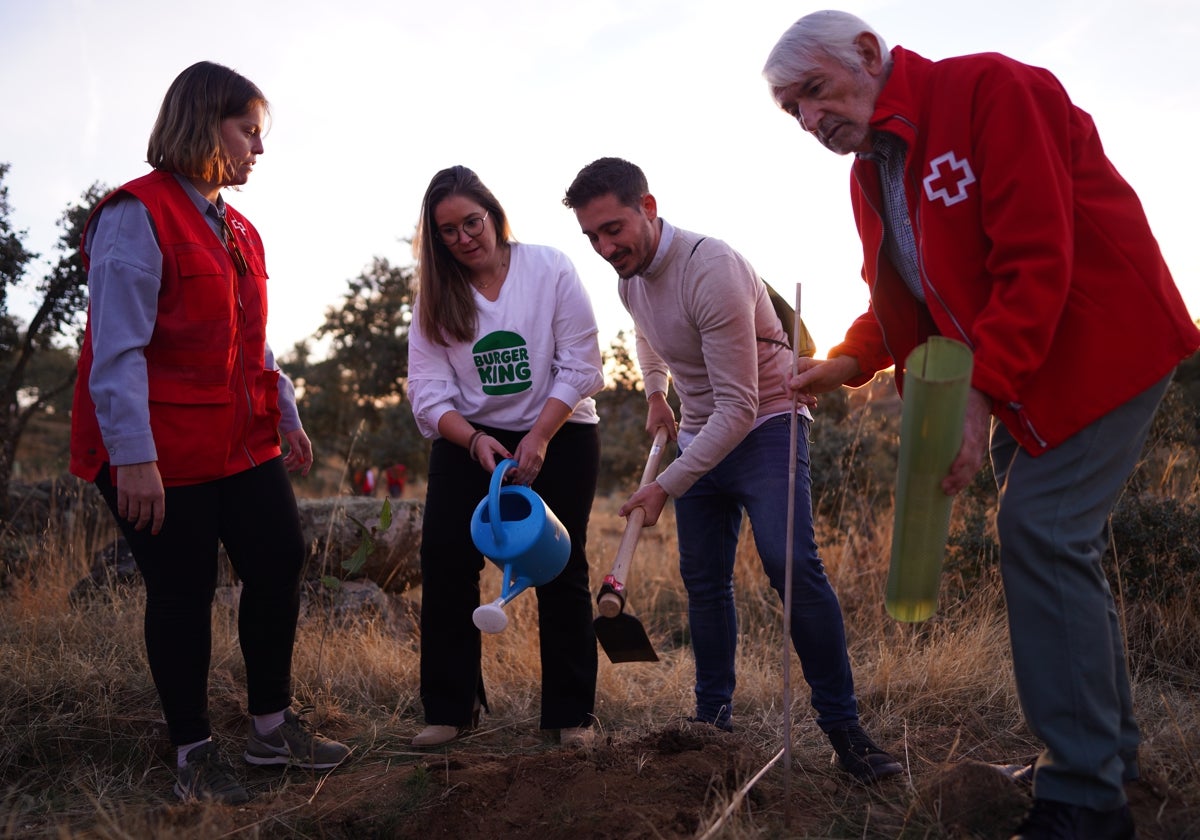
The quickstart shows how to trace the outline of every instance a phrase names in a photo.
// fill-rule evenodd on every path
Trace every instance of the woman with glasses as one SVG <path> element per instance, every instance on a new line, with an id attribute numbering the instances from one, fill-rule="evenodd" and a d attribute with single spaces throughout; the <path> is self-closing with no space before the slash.
<path id="1" fill-rule="evenodd" d="M 480 574 L 485 561 L 469 536 L 473 509 L 488 493 L 491 474 L 499 460 L 511 458 L 519 464 L 506 478 L 533 488 L 562 522 L 571 536 L 571 553 L 564 571 L 553 581 L 537 588 L 542 681 L 540 726 L 566 746 L 581 747 L 590 743 L 597 669 L 597 655 L 586 552 L 587 525 L 595 492 L 599 458 L 598 418 L 592 397 L 604 384 L 592 305 L 570 260 L 556 249 L 513 241 L 504 209 L 472 170 L 458 165 L 435 174 L 424 195 L 417 236 L 417 290 L 409 339 L 408 393 L 419 429 L 432 443 L 422 536 L 421 695 L 427 725 L 412 741 L 418 747 L 445 745 L 476 725 L 480 709 L 488 709 L 481 667 L 481 637 L 471 618 L 480 601 Z"/>
<path id="2" fill-rule="evenodd" d="M 262 150 L 269 103 L 253 83 L 226 67 L 202 61 L 184 70 L 169 87 L 148 143 L 148 160 L 154 171 L 120 187 L 97 204 L 85 226 L 82 255 L 88 274 L 89 314 L 80 356 L 72 419 L 71 472 L 98 486 L 135 558 L 146 587 L 144 632 L 148 661 L 177 759 L 177 796 L 239 804 L 249 797 L 212 739 L 206 690 L 211 651 L 211 609 L 218 576 L 218 543 L 223 545 L 242 585 L 238 616 L 239 641 L 245 662 L 250 723 L 243 757 L 247 763 L 325 769 L 338 765 L 350 750 L 315 733 L 292 710 L 291 660 L 298 615 L 300 571 L 307 553 L 288 470 L 310 471 L 313 450 L 298 417 L 291 383 L 278 369 L 266 341 L 267 281 L 262 241 L 251 223 L 222 199 L 221 189 L 245 184 Z M 281 454 L 280 433 L 288 441 L 288 455 Z"/>

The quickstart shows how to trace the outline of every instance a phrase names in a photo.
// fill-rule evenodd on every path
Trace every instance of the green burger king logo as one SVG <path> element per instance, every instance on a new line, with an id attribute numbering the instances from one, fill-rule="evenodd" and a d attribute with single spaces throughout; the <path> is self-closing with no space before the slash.
<path id="1" fill-rule="evenodd" d="M 485 394 L 492 395 L 502 395 L 518 393 L 531 388 L 531 375 L 528 350 L 524 339 L 518 334 L 507 331 L 498 331 L 489 334 L 476 343 L 472 349 L 474 360 Z"/>

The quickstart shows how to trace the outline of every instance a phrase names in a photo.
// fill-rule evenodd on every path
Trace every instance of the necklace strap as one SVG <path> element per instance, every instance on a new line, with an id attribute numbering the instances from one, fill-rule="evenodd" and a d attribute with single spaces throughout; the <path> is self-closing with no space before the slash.
<path id="1" fill-rule="evenodd" d="M 477 290 L 481 291 L 485 290 L 493 285 L 500 279 L 506 276 L 509 263 L 509 258 L 507 250 L 506 255 L 499 263 L 497 270 L 487 282 L 482 283 L 476 282 L 473 278 L 469 281 Z"/>

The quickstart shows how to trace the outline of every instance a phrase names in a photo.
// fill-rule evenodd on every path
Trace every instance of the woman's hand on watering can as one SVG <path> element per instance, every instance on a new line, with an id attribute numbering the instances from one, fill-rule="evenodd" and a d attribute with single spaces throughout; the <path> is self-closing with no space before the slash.
<path id="1" fill-rule="evenodd" d="M 511 457 L 518 462 L 518 466 L 512 473 L 512 483 L 528 486 L 537 478 L 543 465 L 548 444 L 548 440 L 540 435 L 535 431 L 531 431 L 524 435 L 517 447 L 515 453 Z"/>
<path id="2" fill-rule="evenodd" d="M 478 457 L 480 463 L 489 474 L 493 472 L 498 462 L 507 459 L 513 458 L 501 442 L 489 435 L 482 435 L 475 445 L 475 453 Z"/>

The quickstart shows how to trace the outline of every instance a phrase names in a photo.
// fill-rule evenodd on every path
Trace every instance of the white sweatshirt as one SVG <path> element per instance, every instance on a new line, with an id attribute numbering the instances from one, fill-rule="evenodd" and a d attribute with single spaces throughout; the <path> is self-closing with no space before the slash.
<path id="1" fill-rule="evenodd" d="M 497 300 L 493 302 L 475 292 L 478 320 L 475 339 L 445 347 L 433 342 L 421 331 L 416 310 L 410 326 L 408 394 L 419 430 L 427 438 L 439 437 L 438 424 L 445 412 L 456 410 L 472 423 L 514 431 L 526 431 L 533 426 L 548 398 L 555 398 L 575 408 L 568 422 L 596 424 L 598 420 L 593 396 L 604 386 L 597 326 L 591 302 L 572 263 L 564 253 L 547 246 L 511 243 L 511 263 Z"/>

